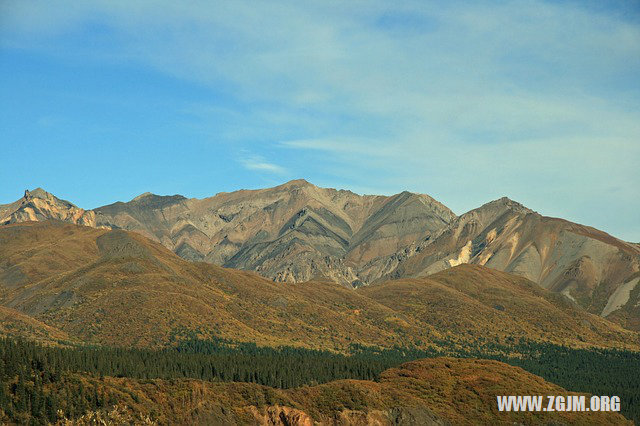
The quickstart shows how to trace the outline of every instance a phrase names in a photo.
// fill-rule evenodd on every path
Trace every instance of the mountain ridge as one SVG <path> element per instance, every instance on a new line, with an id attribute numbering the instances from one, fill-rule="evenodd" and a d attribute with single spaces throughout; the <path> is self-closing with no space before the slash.
<path id="1" fill-rule="evenodd" d="M 393 196 L 359 195 L 349 191 L 318 187 L 301 178 L 270 188 L 224 192 L 200 199 L 174 195 L 164 196 L 144 193 L 127 202 L 119 202 L 85 211 L 40 189 L 25 193 L 25 197 L 13 203 L 0 206 L 0 223 L 6 224 L 32 220 L 55 219 L 98 228 L 132 230 L 160 243 L 185 259 L 254 271 L 277 282 L 301 282 L 328 278 L 349 288 L 405 277 L 421 277 L 464 263 L 475 263 L 521 275 L 553 291 L 561 293 L 592 313 L 609 316 L 627 327 L 640 330 L 640 296 L 629 280 L 640 270 L 640 245 L 624 242 L 602 231 L 558 218 L 546 217 L 504 196 L 458 216 L 430 196 L 404 191 Z"/>

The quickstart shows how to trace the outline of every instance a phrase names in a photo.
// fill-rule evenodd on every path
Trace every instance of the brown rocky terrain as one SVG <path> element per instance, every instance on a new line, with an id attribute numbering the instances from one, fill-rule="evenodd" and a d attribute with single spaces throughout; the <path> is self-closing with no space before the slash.
<path id="1" fill-rule="evenodd" d="M 180 196 L 159 196 L 147 193 L 125 203 L 120 202 L 86 212 L 39 189 L 27 193 L 21 200 L 0 207 L 1 224 L 53 218 L 82 225 L 135 231 L 163 245 L 185 259 L 254 271 L 277 282 L 303 282 L 311 280 L 331 280 L 350 288 L 405 277 L 421 277 L 464 263 L 477 264 L 523 276 L 554 292 L 561 293 L 590 312 L 607 317 L 631 329 L 640 330 L 640 287 L 637 279 L 640 268 L 640 246 L 619 240 L 599 230 L 560 219 L 545 217 L 507 198 L 493 201 L 458 217 L 444 206 L 428 196 L 405 192 L 392 196 L 361 196 L 348 191 L 320 188 L 299 179 L 273 188 L 222 193 L 203 199 L 190 199 Z"/>
<path id="2" fill-rule="evenodd" d="M 460 265 L 426 278 L 392 280 L 378 285 L 350 289 L 328 280 L 299 283 L 277 283 L 250 272 L 223 268 L 202 262 L 188 262 L 161 245 L 133 232 L 99 229 L 49 221 L 12 224 L 0 228 L 0 306 L 17 312 L 72 339 L 89 343 L 145 347 L 162 347 L 189 330 L 205 337 L 212 336 L 273 346 L 284 345 L 344 351 L 353 343 L 385 347 L 398 346 L 432 346 L 442 339 L 467 344 L 523 338 L 578 347 L 593 346 L 638 348 L 638 336 L 598 316 L 586 313 L 565 298 L 541 288 L 527 279 L 476 265 Z"/>
<path id="3" fill-rule="evenodd" d="M 126 203 L 120 202 L 85 212 L 82 220 L 73 220 L 80 210 L 67 202 L 68 212 L 61 214 L 60 200 L 41 190 L 37 190 L 15 203 L 0 207 L 1 216 L 12 217 L 1 223 L 53 218 L 83 225 L 132 230 L 161 243 L 185 259 L 198 260 L 234 268 L 253 270 L 276 281 L 301 282 L 316 278 L 327 278 L 347 286 L 359 285 L 358 267 L 374 258 L 391 254 L 413 242 L 427 237 L 449 223 L 455 216 L 449 209 L 426 195 L 405 192 L 392 196 L 360 196 L 349 191 L 319 188 L 303 180 L 296 180 L 274 188 L 226 193 L 203 199 L 190 199 L 180 196 L 160 196 L 146 193 Z M 29 204 L 52 205 L 48 210 L 41 206 L 42 214 L 32 215 Z"/>
<path id="4" fill-rule="evenodd" d="M 118 407 L 103 411 L 91 412 L 77 420 L 75 424 L 132 424 L 301 425 L 430 425 L 435 426 L 489 424 L 502 425 L 525 424 L 543 424 L 624 425 L 633 423 L 616 412 L 498 412 L 495 395 L 577 395 L 521 369 L 495 361 L 470 359 L 435 358 L 409 362 L 383 372 L 379 381 L 343 380 L 291 389 L 276 389 L 249 383 L 214 383 L 191 380 L 139 380 L 105 377 L 101 379 L 77 375 L 86 388 L 96 387 L 97 392 L 117 395 Z"/>
<path id="5" fill-rule="evenodd" d="M 145 194 L 127 203 L 118 203 L 96 209 L 97 224 L 137 231 L 150 238 L 156 240 L 186 259 L 199 260 L 234 268 L 253 270 L 276 281 L 297 282 L 307 281 L 313 278 L 327 278 L 348 286 L 359 284 L 358 267 L 376 257 L 392 254 L 414 241 L 427 237 L 450 222 L 455 216 L 449 209 L 426 195 L 405 192 L 390 197 L 378 196 L 361 196 L 348 191 L 320 188 L 299 179 L 271 189 L 222 193 L 206 199 L 186 199 L 180 196 L 164 197 Z"/>

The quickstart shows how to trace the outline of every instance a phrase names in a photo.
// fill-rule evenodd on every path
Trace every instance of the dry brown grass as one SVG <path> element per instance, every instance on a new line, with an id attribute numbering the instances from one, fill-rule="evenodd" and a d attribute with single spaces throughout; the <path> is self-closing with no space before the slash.
<path id="1" fill-rule="evenodd" d="M 464 264 L 424 278 L 389 281 L 375 286 L 361 288 L 360 292 L 389 307 L 433 326 L 441 333 L 449 332 L 459 336 L 466 336 L 471 339 L 480 337 L 493 341 L 503 341 L 511 337 L 550 342 L 578 347 L 598 346 L 625 347 L 637 350 L 637 333 L 629 331 L 598 316 L 589 314 L 560 295 L 545 290 L 527 279 L 481 266 Z"/>

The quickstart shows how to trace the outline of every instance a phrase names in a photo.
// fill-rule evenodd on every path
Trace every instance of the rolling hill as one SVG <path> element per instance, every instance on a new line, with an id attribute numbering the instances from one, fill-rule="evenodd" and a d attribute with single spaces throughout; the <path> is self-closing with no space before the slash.
<path id="1" fill-rule="evenodd" d="M 133 232 L 99 229 L 58 222 L 28 222 L 0 227 L 0 305 L 54 328 L 76 340 L 91 343 L 145 347 L 163 346 L 187 335 L 214 336 L 236 341 L 252 341 L 262 345 L 286 345 L 344 351 L 353 343 L 384 347 L 414 345 L 426 347 L 444 340 L 463 343 L 520 338 L 566 344 L 576 347 L 592 346 L 637 348 L 637 334 L 584 311 L 561 296 L 548 291 L 523 278 L 477 265 L 462 265 L 425 278 L 396 280 L 352 290 L 328 280 L 299 283 L 277 283 L 250 272 L 222 268 L 202 262 L 188 262 L 161 245 Z"/>

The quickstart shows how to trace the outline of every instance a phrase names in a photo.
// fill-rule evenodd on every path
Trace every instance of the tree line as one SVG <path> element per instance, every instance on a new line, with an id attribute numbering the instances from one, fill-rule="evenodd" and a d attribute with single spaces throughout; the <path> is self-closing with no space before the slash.
<path id="1" fill-rule="evenodd" d="M 441 349 L 420 349 L 413 347 L 397 347 L 385 349 L 356 345 L 350 346 L 350 355 L 293 347 L 272 348 L 217 339 L 204 340 L 190 337 L 169 348 L 159 350 L 105 347 L 98 346 L 54 347 L 14 338 L 0 338 L 0 407 L 4 421 L 39 424 L 58 421 L 61 416 L 71 419 L 90 411 L 110 407 L 118 402 L 116 395 L 106 393 L 78 379 L 76 373 L 137 379 L 171 379 L 190 378 L 211 381 L 227 381 L 248 382 L 279 388 L 287 388 L 323 383 L 339 379 L 377 380 L 382 371 L 410 360 L 446 355 L 450 356 L 494 359 L 518 366 L 570 390 L 595 394 L 620 396 L 624 415 L 640 422 L 640 354 L 626 351 L 598 349 L 575 349 L 551 344 L 521 340 L 508 345 L 487 342 L 480 346 L 460 346 L 448 341 L 437 342 Z"/>

